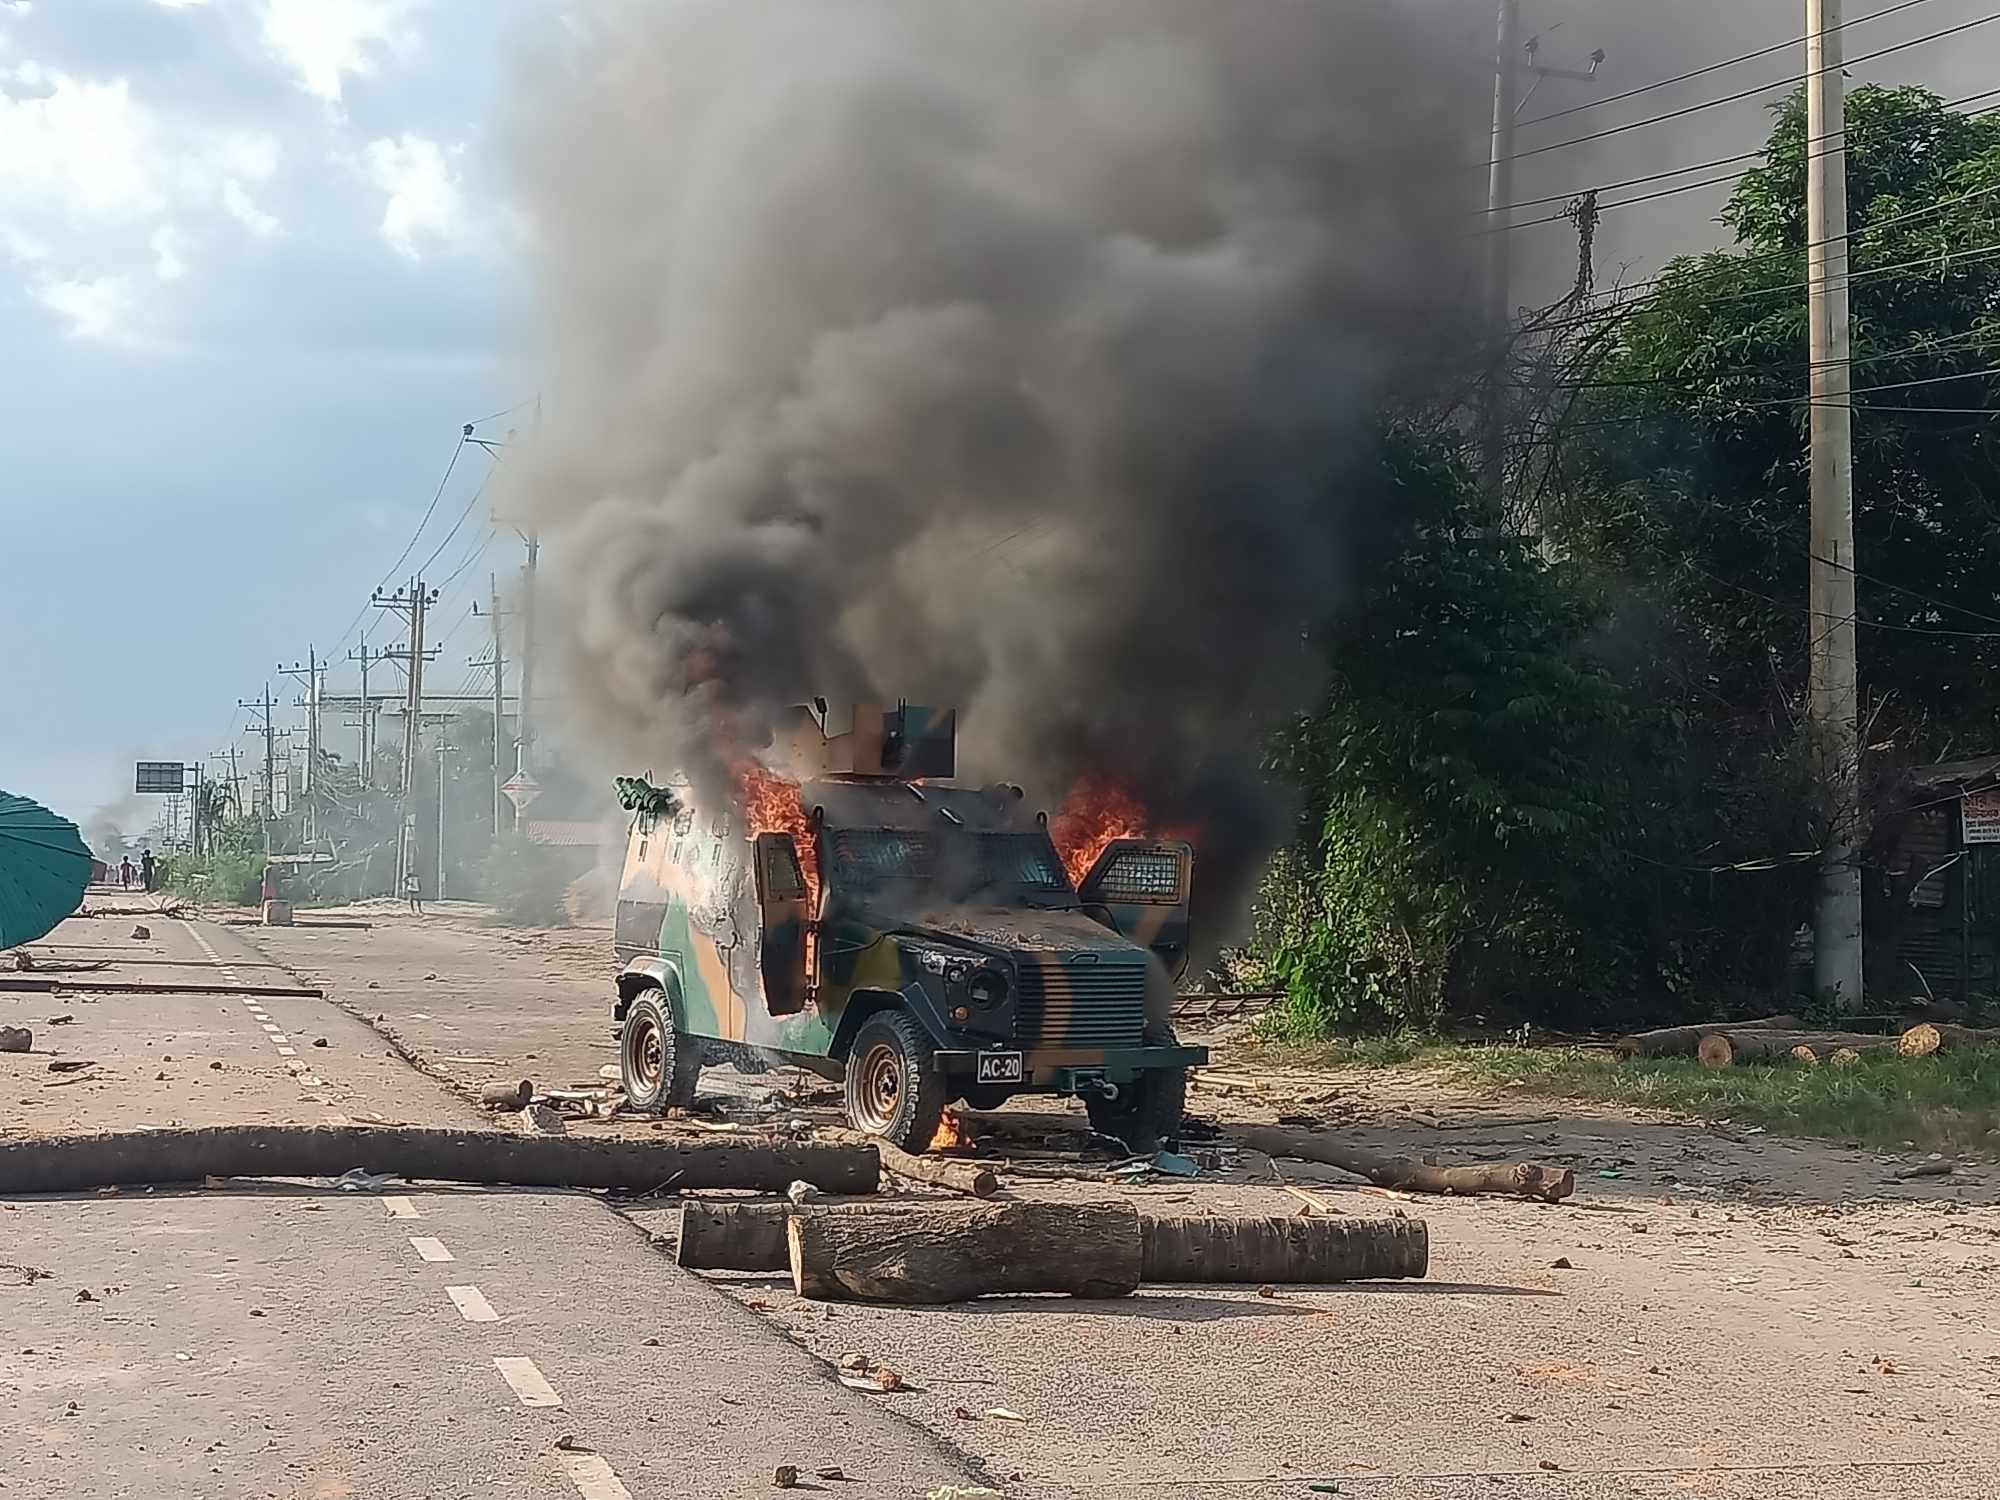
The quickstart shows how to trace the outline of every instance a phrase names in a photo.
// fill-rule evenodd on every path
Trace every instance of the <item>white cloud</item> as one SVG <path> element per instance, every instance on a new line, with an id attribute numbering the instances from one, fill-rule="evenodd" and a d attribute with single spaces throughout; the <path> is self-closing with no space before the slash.
<path id="1" fill-rule="evenodd" d="M 186 238 L 171 225 L 160 225 L 149 238 L 148 243 L 154 255 L 154 274 L 160 282 L 178 281 L 187 274 L 187 265 L 183 253 L 187 245 Z"/>
<path id="2" fill-rule="evenodd" d="M 42 280 L 32 287 L 34 297 L 44 305 L 69 321 L 69 334 L 75 338 L 125 343 L 131 336 L 130 321 L 136 302 L 133 286 L 125 275 L 108 275 L 89 280 Z"/>
<path id="3" fill-rule="evenodd" d="M 57 195 L 81 209 L 95 214 L 149 213 L 158 209 L 161 195 L 148 161 L 153 145 L 154 125 L 145 111 L 132 100 L 126 80 L 94 82 L 59 73 L 46 73 L 31 62 L 18 67 L 14 76 L 27 88 L 48 84 L 47 92 L 20 96 L 0 92 L 0 184 L 7 199 L 27 194 Z"/>
<path id="4" fill-rule="evenodd" d="M 198 7 L 207 4 L 209 0 L 152 0 L 153 3 L 163 8 L 172 9 L 178 9 Z"/>
<path id="5" fill-rule="evenodd" d="M 254 237 L 264 238 L 276 235 L 281 229 L 280 220 L 260 208 L 235 178 L 224 180 L 221 191 L 221 201 L 224 211 Z"/>
<path id="6" fill-rule="evenodd" d="M 421 239 L 449 240 L 464 232 L 467 214 L 462 182 L 456 164 L 463 151 L 463 146 L 448 147 L 408 131 L 393 139 L 379 139 L 367 145 L 362 164 L 370 181 L 388 197 L 379 231 L 386 242 L 399 253 L 413 260 L 421 256 Z"/>
<path id="7" fill-rule="evenodd" d="M 410 19 L 420 0 L 263 0 L 262 27 L 266 47 L 297 74 L 299 85 L 314 96 L 336 104 L 341 100 L 345 75 L 365 76 L 375 71 L 378 53 L 405 57 L 417 47 L 417 33 Z"/>

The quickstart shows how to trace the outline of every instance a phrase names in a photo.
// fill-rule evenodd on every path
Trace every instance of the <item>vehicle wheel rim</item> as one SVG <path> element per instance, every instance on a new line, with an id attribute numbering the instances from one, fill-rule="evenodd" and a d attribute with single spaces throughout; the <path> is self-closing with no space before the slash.
<path id="1" fill-rule="evenodd" d="M 660 1028 L 648 1017 L 635 1023 L 636 1028 L 627 1044 L 633 1079 L 642 1092 L 650 1093 L 656 1089 L 664 1071 L 665 1044 Z"/>
<path id="2" fill-rule="evenodd" d="M 857 1098 L 861 1125 L 872 1131 L 882 1131 L 891 1126 L 897 1115 L 903 1090 L 903 1060 L 899 1049 L 887 1043 L 877 1043 L 864 1054 L 859 1063 Z"/>

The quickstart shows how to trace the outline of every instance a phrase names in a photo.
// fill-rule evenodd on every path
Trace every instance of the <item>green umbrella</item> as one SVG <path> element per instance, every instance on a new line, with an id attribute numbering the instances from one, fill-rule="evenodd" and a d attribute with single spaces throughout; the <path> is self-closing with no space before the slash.
<path id="1" fill-rule="evenodd" d="M 90 876 L 93 859 L 75 824 L 30 800 L 0 790 L 0 951 L 41 937 L 78 909 Z"/>

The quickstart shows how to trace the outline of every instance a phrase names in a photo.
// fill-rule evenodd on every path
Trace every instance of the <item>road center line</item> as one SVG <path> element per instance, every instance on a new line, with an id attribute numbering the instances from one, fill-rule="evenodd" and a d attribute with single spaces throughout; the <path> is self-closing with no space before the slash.
<path id="1" fill-rule="evenodd" d="M 494 1357 L 493 1363 L 515 1393 L 523 1405 L 531 1407 L 557 1407 L 562 1405 L 562 1400 L 530 1359 L 521 1357 Z"/>
<path id="2" fill-rule="evenodd" d="M 296 1049 L 288 1046 L 279 1046 L 277 1049 L 278 1054 L 282 1056 L 296 1056 Z"/>
<path id="3" fill-rule="evenodd" d="M 390 1195 L 383 1198 L 384 1207 L 392 1218 L 403 1219 L 418 1219 L 422 1217 L 411 1198 L 407 1196 Z"/>
<path id="4" fill-rule="evenodd" d="M 424 1261 L 439 1263 L 452 1262 L 455 1258 L 439 1239 L 432 1237 L 411 1237 L 409 1242 Z"/>
<path id="5" fill-rule="evenodd" d="M 583 1500 L 631 1500 L 631 1494 L 617 1477 L 604 1458 L 596 1454 L 563 1451 L 560 1455 L 565 1469 Z"/>
<path id="6" fill-rule="evenodd" d="M 446 1293 L 465 1319 L 472 1322 L 498 1322 L 498 1315 L 484 1296 L 476 1286 L 446 1286 Z"/>

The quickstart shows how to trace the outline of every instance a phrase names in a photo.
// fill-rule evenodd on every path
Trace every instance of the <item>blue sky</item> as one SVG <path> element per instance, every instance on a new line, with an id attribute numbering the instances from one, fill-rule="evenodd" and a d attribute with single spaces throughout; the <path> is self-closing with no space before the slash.
<path id="1" fill-rule="evenodd" d="M 201 758 L 233 739 L 250 750 L 234 700 L 258 693 L 275 663 L 331 646 L 417 527 L 463 423 L 521 399 L 501 370 L 519 299 L 509 247 L 514 237 L 492 143 L 507 46 L 526 4 L 485 0 L 0 0 L 0 785 L 83 817 L 130 794 L 133 758 Z M 412 562 L 421 561 L 463 507 L 486 464 L 468 449 Z M 433 578 L 470 557 L 487 528 L 477 513 L 439 559 Z M 458 683 L 477 632 L 459 629 L 441 663 L 446 691 Z M 488 569 L 472 559 L 447 604 L 454 625 Z M 490 566 L 511 567 L 515 549 L 494 541 Z M 133 806 L 127 824 L 148 825 L 154 808 Z"/>

